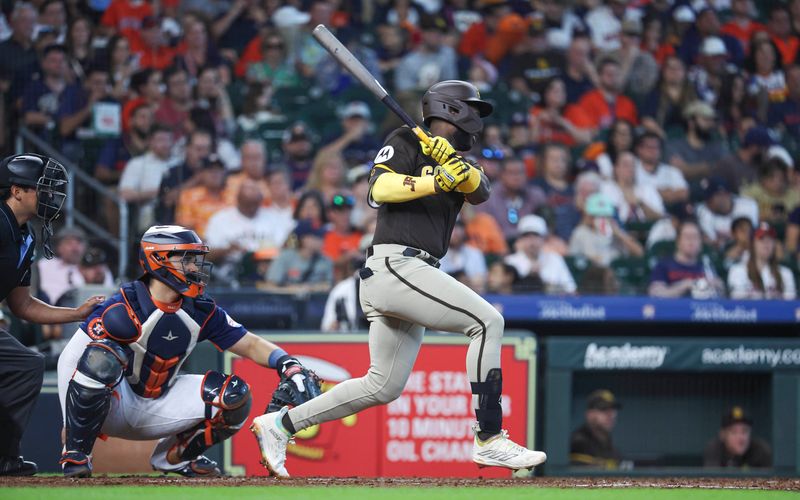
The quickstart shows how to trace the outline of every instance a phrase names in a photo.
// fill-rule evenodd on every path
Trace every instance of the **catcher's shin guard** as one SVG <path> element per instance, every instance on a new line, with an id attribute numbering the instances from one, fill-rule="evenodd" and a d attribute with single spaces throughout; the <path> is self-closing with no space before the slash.
<path id="1" fill-rule="evenodd" d="M 101 339 L 88 344 L 78 364 L 77 369 L 69 383 L 67 390 L 65 410 L 66 452 L 78 452 L 89 456 L 110 408 L 110 399 L 113 389 L 120 381 L 127 363 L 127 356 L 123 348 L 113 341 L 106 339 Z"/>
<path id="2" fill-rule="evenodd" d="M 477 420 L 481 431 L 490 435 L 501 433 L 502 421 L 502 408 L 501 404 L 502 384 L 502 371 L 498 368 L 494 368 L 488 371 L 485 381 L 478 383 L 472 382 L 471 387 L 472 393 L 478 396 L 478 407 L 475 411 Z"/>
<path id="3" fill-rule="evenodd" d="M 251 393 L 249 387 L 244 380 L 235 375 L 228 375 L 214 371 L 208 371 L 204 378 L 202 386 L 202 397 L 206 405 L 206 420 L 194 427 L 177 435 L 176 452 L 178 457 L 181 461 L 192 460 L 196 458 L 213 445 L 233 436 L 242 426 L 248 417 L 252 402 Z M 221 410 L 212 418 L 214 406 Z"/>

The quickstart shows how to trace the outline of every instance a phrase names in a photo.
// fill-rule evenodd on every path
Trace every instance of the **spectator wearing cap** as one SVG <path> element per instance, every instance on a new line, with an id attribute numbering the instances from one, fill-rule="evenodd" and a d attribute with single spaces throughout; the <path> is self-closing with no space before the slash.
<path id="1" fill-rule="evenodd" d="M 752 221 L 746 217 L 738 217 L 732 221 L 731 227 L 732 241 L 725 250 L 723 264 L 724 268 L 729 271 L 732 266 L 738 263 L 745 263 L 749 260 L 752 243 L 754 227 Z"/>
<path id="2" fill-rule="evenodd" d="M 751 0 L 732 0 L 730 11 L 731 16 L 728 22 L 722 25 L 720 33 L 736 38 L 739 42 L 740 46 L 747 52 L 750 42 L 754 33 L 762 31 L 767 31 L 767 27 L 755 20 L 757 13 Z"/>
<path id="3" fill-rule="evenodd" d="M 468 241 L 468 235 L 463 221 L 457 220 L 451 236 L 447 252 L 440 261 L 440 270 L 451 275 L 455 275 L 463 272 L 465 276 L 465 281 L 467 285 L 478 293 L 483 293 L 485 290 L 487 274 L 486 262 L 482 252 Z"/>
<path id="4" fill-rule="evenodd" d="M 40 63 L 41 70 L 38 78 L 26 85 L 22 99 L 22 111 L 23 123 L 44 137 L 51 132 L 54 127 L 57 114 L 62 96 L 67 86 L 68 67 L 66 61 L 66 49 L 60 45 L 50 45 L 44 49 Z"/>
<path id="5" fill-rule="evenodd" d="M 455 51 L 449 46 L 443 43 L 443 38 L 448 32 L 448 24 L 444 18 L 436 16 L 424 16 L 421 22 L 422 35 L 420 44 L 402 58 L 395 71 L 394 89 L 398 92 L 420 92 L 439 81 L 456 79 L 458 76 Z"/>
<path id="6" fill-rule="evenodd" d="M 114 284 L 112 275 L 108 265 L 109 261 L 106 253 L 102 248 L 95 247 L 86 249 L 83 255 L 78 266 L 79 272 L 84 284 L 91 285 L 101 285 L 107 288 L 111 288 Z M 78 284 L 75 286 L 82 286 Z"/>
<path id="7" fill-rule="evenodd" d="M 773 102 L 769 104 L 767 115 L 767 125 L 776 130 L 786 139 L 790 141 L 794 140 L 794 143 L 797 148 L 797 138 L 800 137 L 800 64 L 795 64 L 788 67 L 785 71 L 787 96 L 785 100 L 781 102 Z"/>
<path id="8" fill-rule="evenodd" d="M 650 186 L 656 190 L 663 201 L 666 205 L 688 201 L 689 195 L 689 186 L 680 170 L 673 166 L 662 162 L 662 140 L 655 132 L 645 132 L 636 138 L 634 148 L 636 159 L 636 186 Z"/>
<path id="9" fill-rule="evenodd" d="M 678 49 L 678 54 L 687 65 L 692 65 L 702 56 L 704 43 L 708 38 L 713 37 L 722 42 L 722 48 L 714 51 L 717 55 L 724 53 L 730 63 L 737 66 L 741 65 L 744 55 L 744 51 L 738 40 L 731 36 L 721 33 L 721 25 L 716 10 L 704 2 L 698 10 L 694 24 L 682 35 Z"/>
<path id="10" fill-rule="evenodd" d="M 614 166 L 612 179 L 606 180 L 601 187 L 601 192 L 605 194 L 615 207 L 618 218 L 622 223 L 652 221 L 661 218 L 665 212 L 664 204 L 656 188 L 652 185 L 644 183 L 636 183 L 636 156 L 630 152 L 626 151 L 618 154 Z"/>
<path id="11" fill-rule="evenodd" d="M 698 182 L 709 175 L 714 164 L 726 155 L 727 149 L 723 141 L 714 137 L 715 123 L 717 115 L 713 108 L 705 102 L 695 101 L 685 107 L 683 113 L 686 129 L 685 135 L 671 139 L 667 143 L 665 150 L 665 156 L 669 163 L 681 171 L 689 183 Z"/>
<path id="12" fill-rule="evenodd" d="M 278 249 L 282 247 L 292 227 L 272 225 L 276 222 L 263 204 L 263 195 L 257 184 L 248 182 L 239 184 L 235 204 L 215 212 L 207 221 L 205 242 L 210 246 L 209 260 L 215 263 L 214 276 L 223 283 L 231 283 L 237 280 L 237 267 L 246 253 L 253 253 L 266 249 Z"/>
<path id="13" fill-rule="evenodd" d="M 612 443 L 612 433 L 616 425 L 617 415 L 622 406 L 616 399 L 613 393 L 606 389 L 599 389 L 592 392 L 587 399 L 584 424 L 572 433 L 570 439 L 570 461 L 571 465 L 590 466 L 605 469 L 615 469 L 619 466 L 622 456 L 619 450 Z"/>
<path id="14" fill-rule="evenodd" d="M 539 187 L 527 185 L 526 167 L 523 161 L 515 158 L 504 158 L 501 162 L 500 182 L 494 186 L 492 195 L 488 201 L 476 207 L 478 212 L 485 213 L 495 218 L 501 227 L 504 236 L 507 240 L 517 236 L 516 228 L 521 218 L 534 212 L 540 207 L 546 204 L 546 196 Z"/>
<path id="15" fill-rule="evenodd" d="M 282 165 L 290 172 L 292 180 L 292 190 L 297 191 L 304 187 L 308 179 L 312 168 L 313 158 L 313 146 L 307 126 L 300 122 L 296 122 L 284 131 L 282 139 L 282 148 L 283 154 Z"/>
<path id="16" fill-rule="evenodd" d="M 568 147 L 587 144 L 592 140 L 592 120 L 581 108 L 573 104 L 567 105 L 567 90 L 563 79 L 556 77 L 547 82 L 543 88 L 541 101 L 530 109 L 530 132 L 531 138 L 535 143 L 542 144 L 558 143 Z"/>
<path id="17" fill-rule="evenodd" d="M 577 288 L 574 280 L 563 258 L 559 254 L 542 249 L 548 233 L 547 225 L 544 219 L 531 213 L 521 218 L 516 230 L 516 237 L 514 243 L 515 253 L 505 257 L 504 262 L 515 267 L 521 281 L 530 285 L 530 289 L 542 290 L 550 294 L 574 294 Z"/>
<path id="18" fill-rule="evenodd" d="M 529 28 L 527 34 L 516 46 L 514 51 L 508 58 L 508 66 L 509 70 L 506 76 L 510 88 L 519 92 L 534 102 L 541 102 L 543 93 L 546 85 L 551 79 L 561 76 L 565 63 L 563 53 L 549 47 L 547 42 L 545 20 L 543 15 L 529 17 Z"/>
<path id="19" fill-rule="evenodd" d="M 320 328 L 323 332 L 333 332 L 338 331 L 342 332 L 362 330 L 368 330 L 369 324 L 361 308 L 359 297 L 360 293 L 360 279 L 357 270 L 364 266 L 367 251 L 372 241 L 373 234 L 366 234 L 359 240 L 359 254 L 348 263 L 348 271 L 347 276 L 336 284 L 331 290 L 327 297 Z"/>
<path id="20" fill-rule="evenodd" d="M 787 267 L 779 265 L 777 255 L 777 235 L 775 229 L 765 222 L 761 222 L 753 233 L 752 249 L 746 263 L 739 263 L 732 266 L 728 274 L 728 285 L 730 292 L 730 297 L 734 299 L 777 299 L 792 300 L 796 298 L 796 289 L 793 274 Z"/>
<path id="21" fill-rule="evenodd" d="M 157 219 L 160 224 L 174 224 L 175 210 L 181 190 L 190 188 L 200 184 L 199 174 L 203 168 L 204 162 L 214 150 L 213 134 L 207 130 L 197 129 L 190 133 L 187 139 L 183 161 L 175 164 L 164 174 L 158 189 L 158 202 Z"/>
<path id="22" fill-rule="evenodd" d="M 686 219 L 678 225 L 675 250 L 674 254 L 660 260 L 652 270 L 648 292 L 649 296 L 670 298 L 690 296 L 697 298 L 708 298 L 724 294 L 724 285 L 711 268 L 706 258 L 701 258 L 702 246 L 702 239 L 699 226 L 693 219 Z"/>
<path id="23" fill-rule="evenodd" d="M 741 194 L 755 200 L 758 205 L 760 220 L 776 225 L 785 225 L 787 217 L 800 203 L 800 193 L 789 184 L 789 168 L 782 159 L 776 157 L 768 160 L 761 166 L 758 172 L 758 181 L 745 186 L 741 190 Z"/>
<path id="24" fill-rule="evenodd" d="M 694 87 L 686 78 L 686 68 L 682 60 L 674 54 L 666 57 L 661 67 L 659 81 L 656 87 L 644 98 L 640 108 L 642 126 L 647 130 L 657 134 L 664 140 L 678 131 L 682 131 L 684 124 L 683 111 L 687 105 L 697 99 Z"/>
<path id="25" fill-rule="evenodd" d="M 213 153 L 204 161 L 203 168 L 198 174 L 198 185 L 181 190 L 176 207 L 175 216 L 176 224 L 194 229 L 203 238 L 206 234 L 206 227 L 211 216 L 217 212 L 229 206 L 224 197 L 225 175 L 225 166 L 221 159 Z"/>
<path id="26" fill-rule="evenodd" d="M 747 131 L 741 144 L 735 151 L 724 157 L 712 167 L 711 175 L 723 179 L 734 192 L 740 192 L 741 188 L 755 182 L 758 177 L 758 170 L 763 165 L 768 149 L 776 143 L 769 130 L 763 126 L 757 125 Z"/>
<path id="27" fill-rule="evenodd" d="M 294 236 L 293 247 L 285 247 L 271 265 L 266 278 L 268 290 L 295 294 L 324 293 L 329 291 L 333 283 L 333 264 L 322 252 L 323 240 L 325 232 L 324 226 L 317 226 L 308 220 L 299 220 L 294 230 Z"/>
<path id="28" fill-rule="evenodd" d="M 279 32 L 272 32 L 262 38 L 261 52 L 262 56 L 260 61 L 250 63 L 247 67 L 245 78 L 250 83 L 269 83 L 273 89 L 284 88 L 295 88 L 301 85 L 300 78 L 289 59 L 289 52 L 284 39 Z"/>
<path id="29" fill-rule="evenodd" d="M 481 55 L 497 66 L 502 60 L 524 37 L 528 24 L 521 16 L 513 12 L 509 0 L 481 0 L 478 5 L 482 15 L 482 20 L 472 24 L 461 37 L 458 47 L 458 53 L 469 58 Z"/>
<path id="30" fill-rule="evenodd" d="M 266 149 L 262 140 L 250 139 L 243 142 L 240 148 L 241 158 L 241 170 L 228 176 L 225 182 L 225 190 L 224 195 L 228 206 L 234 206 L 239 195 L 240 186 L 245 183 L 254 185 L 261 193 L 262 205 L 267 207 L 271 202 L 271 196 L 267 174 L 268 165 Z"/>
<path id="31" fill-rule="evenodd" d="M 628 7 L 629 2 L 625 0 L 606 0 L 589 11 L 585 18 L 585 22 L 591 34 L 593 46 L 596 51 L 603 53 L 620 49 L 620 41 L 623 21 L 631 19 L 640 20 L 641 14 L 637 9 Z"/>
<path id="32" fill-rule="evenodd" d="M 185 125 L 189 117 L 189 112 L 193 106 L 192 91 L 187 71 L 178 66 L 173 66 L 165 70 L 163 79 L 166 84 L 166 95 L 161 101 L 155 113 L 156 121 L 171 128 L 173 132 L 174 140 L 178 142 L 187 132 Z"/>
<path id="33" fill-rule="evenodd" d="M 340 119 L 341 135 L 325 141 L 326 145 L 320 153 L 325 154 L 341 154 L 349 167 L 370 161 L 376 156 L 381 144 L 374 132 L 374 127 L 371 121 L 371 112 L 368 105 L 362 101 L 350 101 L 339 111 Z"/>
<path id="34" fill-rule="evenodd" d="M 351 225 L 351 215 L 355 202 L 352 196 L 345 193 L 337 193 L 328 200 L 327 209 L 327 215 L 330 221 L 323 241 L 322 253 L 333 262 L 337 281 L 344 277 L 341 272 L 351 260 L 359 255 L 359 243 L 363 234 Z"/>
<path id="35" fill-rule="evenodd" d="M 755 201 L 746 197 L 734 195 L 723 179 L 713 177 L 704 183 L 704 202 L 699 205 L 697 211 L 697 218 L 703 233 L 703 239 L 705 243 L 719 249 L 723 248 L 731 239 L 730 229 L 733 219 L 742 216 L 746 216 L 756 225 L 759 220 L 759 209 Z"/>
<path id="36" fill-rule="evenodd" d="M 774 4 L 769 12 L 768 29 L 771 36 L 772 40 L 780 52 L 781 60 L 784 65 L 796 63 L 800 52 L 800 37 L 795 33 L 793 33 L 791 15 L 788 8 L 784 5 L 780 4 Z"/>
<path id="37" fill-rule="evenodd" d="M 688 79 L 692 84 L 699 99 L 713 107 L 718 104 L 726 78 L 731 75 L 728 66 L 729 56 L 725 44 L 722 39 L 716 36 L 709 36 L 702 41 L 697 63 L 691 66 L 688 75 Z"/>
<path id="38" fill-rule="evenodd" d="M 771 467 L 773 463 L 771 448 L 767 442 L 759 438 L 752 437 L 753 420 L 741 406 L 733 406 L 723 414 L 718 436 L 709 441 L 704 450 L 703 461 L 705 467 L 723 467 L 752 468 Z"/>
<path id="39" fill-rule="evenodd" d="M 645 252 L 639 242 L 622 229 L 614 218 L 615 212 L 613 203 L 605 194 L 598 192 L 588 196 L 583 207 L 581 222 L 572 233 L 569 243 L 569 255 L 586 257 L 597 267 L 608 267 L 612 261 L 624 255 L 643 256 Z"/>
<path id="40" fill-rule="evenodd" d="M 591 59 L 591 43 L 589 37 L 584 33 L 574 35 L 565 55 L 565 66 L 563 72 L 563 77 L 566 88 L 567 97 L 566 102 L 571 103 L 575 103 L 581 98 L 583 94 L 593 89 L 598 78 L 596 71 Z"/>
<path id="41" fill-rule="evenodd" d="M 159 194 L 159 188 L 166 173 L 175 162 L 170 153 L 171 143 L 171 130 L 156 123 L 148 132 L 148 148 L 146 153 L 131 159 L 125 166 L 120 178 L 118 188 L 119 194 L 122 199 L 132 205 L 137 211 L 134 216 L 134 230 L 144 231 L 155 222 L 155 215 L 156 199 Z"/>
<path id="42" fill-rule="evenodd" d="M 546 197 L 546 205 L 553 211 L 554 225 L 554 231 L 558 237 L 565 241 L 569 239 L 575 223 L 580 217 L 574 202 L 575 190 L 571 180 L 571 169 L 569 152 L 562 145 L 546 143 L 542 149 L 539 164 L 540 175 L 534 179 L 533 184 L 541 188 Z"/>
<path id="43" fill-rule="evenodd" d="M 608 54 L 620 61 L 622 85 L 628 95 L 642 97 L 647 94 L 653 89 L 657 82 L 659 71 L 659 66 L 654 57 L 648 52 L 641 49 L 643 29 L 642 20 L 632 18 L 622 21 L 620 36 L 620 47 Z"/>
<path id="44" fill-rule="evenodd" d="M 589 118 L 589 126 L 595 134 L 607 131 L 615 120 L 625 120 L 634 125 L 638 125 L 638 113 L 635 105 L 631 99 L 622 94 L 623 84 L 620 64 L 618 60 L 610 57 L 604 57 L 597 63 L 598 87 L 583 94 L 577 104 L 577 108 Z M 575 109 L 571 107 L 566 113 L 566 118 L 574 123 L 580 123 L 570 110 Z"/>

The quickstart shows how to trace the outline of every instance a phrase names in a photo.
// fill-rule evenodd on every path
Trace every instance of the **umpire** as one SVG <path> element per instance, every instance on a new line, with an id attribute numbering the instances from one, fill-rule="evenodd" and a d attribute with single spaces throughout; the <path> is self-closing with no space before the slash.
<path id="1" fill-rule="evenodd" d="M 53 307 L 32 297 L 30 293 L 30 267 L 34 258 L 35 239 L 29 222 L 36 216 L 42 221 L 42 247 L 46 258 L 54 257 L 49 245 L 52 221 L 58 217 L 66 196 L 65 189 L 67 182 L 66 172 L 63 166 L 55 160 L 35 154 L 21 154 L 5 158 L 0 164 L 0 257 L 0 301 L 5 300 L 13 314 L 22 320 L 43 324 L 52 324 L 82 321 L 104 297 L 93 296 L 78 308 Z M 37 472 L 37 465 L 19 456 L 21 439 L 42 385 L 44 369 L 44 359 L 42 355 L 25 347 L 6 331 L 0 329 L 0 433 L 0 476 L 19 476 L 32 475 Z"/>

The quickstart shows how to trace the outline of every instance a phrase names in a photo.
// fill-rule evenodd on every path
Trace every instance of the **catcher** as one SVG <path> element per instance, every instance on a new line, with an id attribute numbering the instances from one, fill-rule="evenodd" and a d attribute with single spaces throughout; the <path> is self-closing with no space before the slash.
<path id="1" fill-rule="evenodd" d="M 209 447 L 230 437 L 240 429 L 248 417 L 252 401 L 248 384 L 237 376 L 208 370 L 205 375 L 178 374 L 181 367 L 198 342 L 208 340 L 221 350 L 226 350 L 278 371 L 280 382 L 269 408 L 300 404 L 320 394 L 319 380 L 297 360 L 275 345 L 247 331 L 203 292 L 210 275 L 211 264 L 204 261 L 209 250 L 194 231 L 180 226 L 153 226 L 143 235 L 140 247 L 140 262 L 145 272 L 138 280 L 123 284 L 118 293 L 96 307 L 76 332 L 60 357 L 58 365 L 58 386 L 65 430 L 65 447 L 60 461 L 65 477 L 89 477 L 92 472 L 91 454 L 96 438 L 102 434 L 133 440 L 160 439 L 149 461 L 155 470 L 176 473 L 187 477 L 220 475 L 217 463 L 202 455 Z"/>

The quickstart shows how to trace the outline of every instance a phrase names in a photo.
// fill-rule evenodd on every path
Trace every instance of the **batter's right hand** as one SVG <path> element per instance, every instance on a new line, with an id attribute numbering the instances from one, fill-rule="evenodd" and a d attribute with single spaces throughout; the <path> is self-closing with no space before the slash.
<path id="1" fill-rule="evenodd" d="M 440 136 L 437 136 L 432 138 L 428 144 L 420 142 L 422 153 L 434 159 L 439 165 L 443 165 L 453 157 L 456 155 L 456 152 L 448 140 Z"/>
<path id="2" fill-rule="evenodd" d="M 437 187 L 440 191 L 449 192 L 455 189 L 469 177 L 470 171 L 470 166 L 458 157 L 454 157 L 443 165 L 437 166 L 434 172 L 434 177 Z"/>

